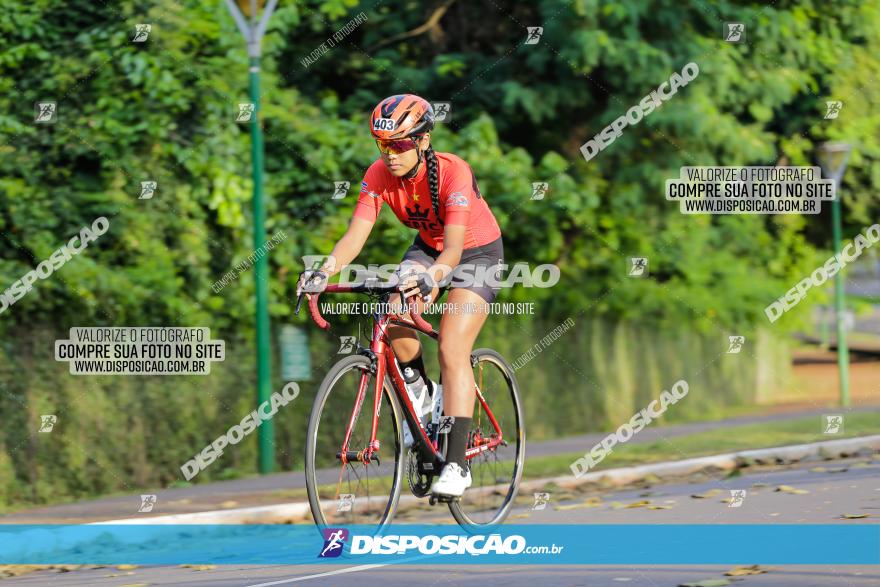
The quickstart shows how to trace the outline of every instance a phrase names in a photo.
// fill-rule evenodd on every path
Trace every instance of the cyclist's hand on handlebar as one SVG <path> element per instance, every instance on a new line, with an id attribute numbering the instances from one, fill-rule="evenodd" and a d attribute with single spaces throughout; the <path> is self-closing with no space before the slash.
<path id="1" fill-rule="evenodd" d="M 322 293 L 327 286 L 328 278 L 328 274 L 324 271 L 312 269 L 307 269 L 301 273 L 297 284 L 296 293 L 298 297 L 304 293 L 310 299 L 310 293 Z"/>
<path id="2" fill-rule="evenodd" d="M 418 272 L 403 277 L 399 289 L 405 298 L 417 295 L 427 303 L 430 303 L 432 299 L 435 299 L 437 289 L 431 276 L 426 272 Z"/>

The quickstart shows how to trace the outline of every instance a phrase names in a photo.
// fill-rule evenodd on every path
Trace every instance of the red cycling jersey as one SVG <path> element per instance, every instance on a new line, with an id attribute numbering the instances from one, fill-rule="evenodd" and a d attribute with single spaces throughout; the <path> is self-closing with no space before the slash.
<path id="1" fill-rule="evenodd" d="M 437 251 L 443 251 L 443 228 L 433 210 L 427 176 L 426 163 L 422 163 L 416 176 L 410 179 L 396 177 L 389 172 L 382 160 L 378 159 L 369 168 L 364 177 L 354 216 L 375 222 L 384 201 L 388 203 L 399 220 L 406 226 L 417 229 L 423 241 Z M 473 173 L 466 162 L 453 154 L 435 152 L 438 164 L 440 217 L 445 224 L 467 226 L 464 249 L 485 245 L 501 237 L 500 228 L 487 203 L 480 193 Z"/>

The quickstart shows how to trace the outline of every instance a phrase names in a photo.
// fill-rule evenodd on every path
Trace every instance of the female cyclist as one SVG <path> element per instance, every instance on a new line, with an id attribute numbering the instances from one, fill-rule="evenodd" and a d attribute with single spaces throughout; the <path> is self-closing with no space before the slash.
<path id="1" fill-rule="evenodd" d="M 432 105 L 423 98 L 410 94 L 392 96 L 381 101 L 372 112 L 370 126 L 381 155 L 367 170 L 349 227 L 320 269 L 305 271 L 300 278 L 298 291 L 308 282 L 310 291 L 321 291 L 329 278 L 356 258 L 370 234 L 383 203 L 387 203 L 402 224 L 418 230 L 413 243 L 404 254 L 399 274 L 409 276 L 401 280 L 400 290 L 407 300 L 412 296 L 430 302 L 447 289 L 436 287 L 460 264 L 471 264 L 471 274 L 485 275 L 490 266 L 496 275 L 503 261 L 503 244 L 498 223 L 480 192 L 472 171 L 467 163 L 453 154 L 434 152 L 430 143 L 430 133 L 435 125 Z M 439 359 L 443 384 L 444 413 L 455 418 L 448 436 L 446 465 L 431 487 L 432 494 L 460 497 L 472 481 L 465 455 L 475 400 L 475 384 L 470 357 L 475 340 L 488 314 L 488 304 L 494 300 L 498 289 L 481 284 L 479 280 L 465 280 L 455 273 L 448 282 L 451 288 L 439 328 Z M 389 326 L 388 335 L 408 384 L 420 389 L 429 379 L 425 372 L 419 335 L 406 327 Z M 391 302 L 400 303 L 399 294 Z"/>

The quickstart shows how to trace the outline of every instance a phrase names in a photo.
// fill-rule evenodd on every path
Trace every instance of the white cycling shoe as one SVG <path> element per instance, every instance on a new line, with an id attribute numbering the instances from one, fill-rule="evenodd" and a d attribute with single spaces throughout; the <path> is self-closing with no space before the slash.
<path id="1" fill-rule="evenodd" d="M 431 493 L 453 497 L 461 497 L 466 489 L 471 486 L 472 482 L 471 474 L 469 469 L 466 471 L 457 463 L 452 462 L 445 465 L 438 479 L 434 481 L 431 487 Z"/>

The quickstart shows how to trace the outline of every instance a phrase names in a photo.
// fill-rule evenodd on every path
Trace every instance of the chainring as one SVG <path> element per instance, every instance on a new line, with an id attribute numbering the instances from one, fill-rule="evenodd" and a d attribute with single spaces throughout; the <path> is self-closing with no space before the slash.
<path id="1" fill-rule="evenodd" d="M 407 455 L 407 478 L 411 492 L 417 497 L 424 497 L 429 494 L 434 475 L 430 474 L 424 474 L 419 472 L 419 467 L 420 461 L 418 453 L 409 449 Z"/>

